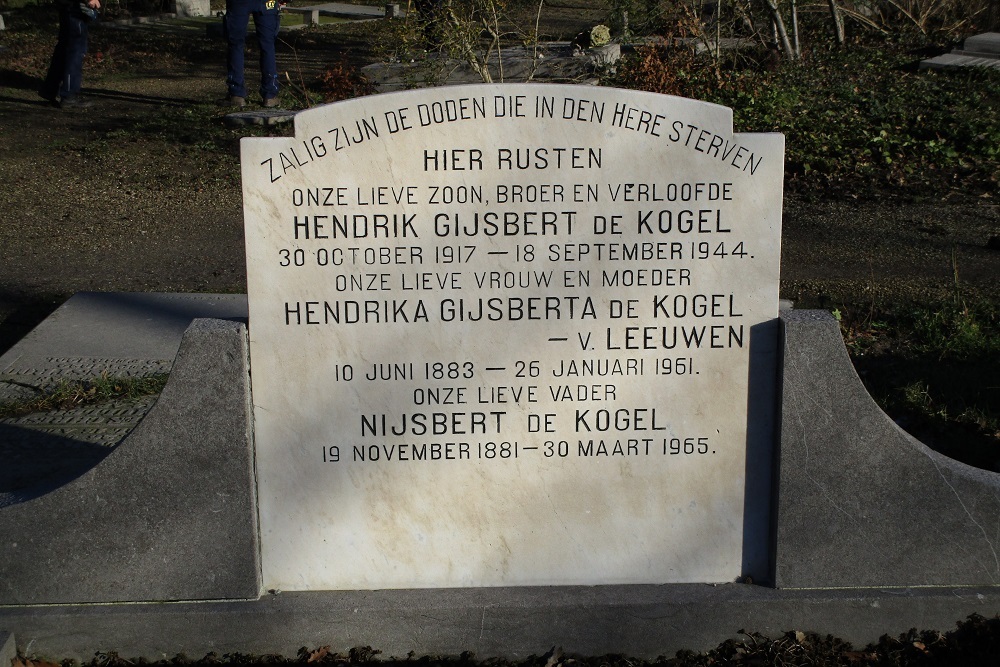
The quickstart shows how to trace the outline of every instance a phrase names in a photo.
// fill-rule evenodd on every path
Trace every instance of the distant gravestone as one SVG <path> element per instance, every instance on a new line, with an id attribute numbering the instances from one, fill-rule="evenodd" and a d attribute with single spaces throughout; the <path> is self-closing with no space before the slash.
<path id="1" fill-rule="evenodd" d="M 249 138 L 242 143 L 253 391 L 264 586 L 286 590 L 731 581 L 743 573 L 748 559 L 744 522 L 749 494 L 747 468 L 769 469 L 769 458 L 746 455 L 765 431 L 747 413 L 773 389 L 773 356 L 756 365 L 750 343 L 777 316 L 783 147 L 781 135 L 733 134 L 730 109 L 697 101 L 637 92 L 556 85 L 481 85 L 367 97 L 301 112 L 292 138 Z"/>
<path id="2" fill-rule="evenodd" d="M 209 0 L 173 0 L 173 11 L 179 17 L 206 17 L 212 15 Z"/>
<path id="3" fill-rule="evenodd" d="M 1000 57 L 1000 32 L 990 32 L 968 37 L 964 40 L 963 47 L 964 51 L 975 53 L 990 57 Z"/>

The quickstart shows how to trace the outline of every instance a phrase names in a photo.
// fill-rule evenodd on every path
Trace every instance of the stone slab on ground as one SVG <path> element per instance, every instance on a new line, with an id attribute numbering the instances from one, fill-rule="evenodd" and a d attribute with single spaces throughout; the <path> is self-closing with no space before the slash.
<path id="1" fill-rule="evenodd" d="M 27 400 L 63 381 L 74 381 L 102 376 L 139 376 L 170 372 L 184 332 L 195 318 L 208 316 L 245 321 L 247 313 L 246 295 L 126 293 L 102 293 L 82 292 L 74 296 L 0 358 L 0 401 Z M 156 401 L 155 396 L 45 412 L 0 420 L 0 457 L 6 463 L 0 470 L 0 507 L 57 487 L 95 466 L 143 420 Z"/>
<path id="2" fill-rule="evenodd" d="M 277 109 L 257 109 L 259 110 L 238 111 L 226 114 L 224 118 L 225 123 L 232 126 L 249 125 L 275 126 L 287 123 L 293 120 L 296 112 L 287 110 Z"/>
<path id="3" fill-rule="evenodd" d="M 76 380 L 99 377 L 103 374 L 122 376 L 136 376 L 169 371 L 185 330 L 196 317 L 207 317 L 245 321 L 247 317 L 246 295 L 97 292 L 80 292 L 73 296 L 0 358 L 0 401 L 25 398 L 62 380 Z"/>
<path id="4" fill-rule="evenodd" d="M 932 69 L 941 70 L 958 68 L 963 67 L 984 67 L 1000 69 L 1000 59 L 963 55 L 956 53 L 949 53 L 929 59 L 920 62 L 920 69 Z"/>
<path id="5" fill-rule="evenodd" d="M 304 22 L 317 25 L 320 16 L 354 19 L 375 19 L 386 18 L 388 6 L 375 6 L 340 3 L 324 3 L 324 4 L 300 7 L 284 7 L 283 11 L 291 13 L 302 14 Z M 400 17 L 405 15 L 405 11 L 400 11 L 397 5 L 392 5 L 393 9 L 388 12 L 390 17 Z"/>
<path id="6" fill-rule="evenodd" d="M 184 332 L 194 319 L 207 317 L 231 320 L 247 320 L 247 300 L 244 294 L 193 294 L 102 292 L 81 292 L 74 295 L 0 358 L 0 374 L 10 374 L 23 367 L 55 367 L 62 359 L 111 359 L 132 361 L 138 363 L 172 361 L 178 350 Z M 86 377 L 92 374 L 93 369 L 66 367 L 66 374 Z"/>
<path id="7" fill-rule="evenodd" d="M 950 53 L 921 61 L 919 67 L 923 69 L 945 70 L 963 67 L 984 67 L 1000 69 L 1000 33 L 985 33 L 965 39 L 962 49 L 953 49 Z"/>
<path id="8" fill-rule="evenodd" d="M 260 592 L 255 490 L 252 461 L 252 414 L 250 409 L 248 347 L 244 323 L 198 318 L 184 333 L 168 383 L 154 406 L 134 431 L 104 459 L 72 480 L 56 480 L 55 488 L 34 487 L 12 495 L 0 510 L 0 605 L 22 605 L 256 598 Z"/>

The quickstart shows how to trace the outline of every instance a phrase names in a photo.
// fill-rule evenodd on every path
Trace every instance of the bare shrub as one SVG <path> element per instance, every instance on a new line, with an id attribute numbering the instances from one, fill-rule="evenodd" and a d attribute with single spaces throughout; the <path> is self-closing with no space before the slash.
<path id="1" fill-rule="evenodd" d="M 997 0 L 857 0 L 844 5 L 847 14 L 859 22 L 872 25 L 890 34 L 896 34 L 916 31 L 925 35 L 939 33 L 949 36 L 956 37 L 983 29 L 994 20 L 991 15 L 997 12 Z"/>
<path id="2" fill-rule="evenodd" d="M 324 102 L 334 102 L 372 94 L 375 90 L 374 85 L 343 58 L 330 65 L 319 78 L 318 90 L 322 97 Z"/>

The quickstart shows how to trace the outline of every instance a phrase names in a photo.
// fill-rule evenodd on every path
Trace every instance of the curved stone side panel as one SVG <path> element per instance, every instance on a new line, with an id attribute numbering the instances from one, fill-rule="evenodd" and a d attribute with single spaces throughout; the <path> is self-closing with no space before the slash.
<path id="1" fill-rule="evenodd" d="M 849 359 L 835 318 L 823 311 L 788 311 L 781 313 L 784 363 L 782 374 L 781 431 L 777 467 L 775 583 L 786 588 L 1000 585 L 1000 474 L 973 468 L 934 452 L 899 428 L 874 402 L 859 379 Z"/>
<path id="2" fill-rule="evenodd" d="M 197 319 L 185 333 L 168 383 L 153 409 L 128 437 L 99 464 L 75 480 L 41 497 L 0 509 L 0 605 L 253 598 L 259 593 L 247 335 L 243 323 Z"/>

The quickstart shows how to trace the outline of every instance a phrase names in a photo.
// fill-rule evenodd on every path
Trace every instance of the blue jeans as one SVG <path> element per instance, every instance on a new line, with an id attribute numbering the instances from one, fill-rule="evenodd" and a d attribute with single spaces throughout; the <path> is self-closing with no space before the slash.
<path id="1" fill-rule="evenodd" d="M 278 0 L 227 0 L 224 30 L 228 44 L 227 59 L 227 88 L 230 96 L 245 97 L 247 92 L 244 77 L 244 53 L 249 17 L 253 16 L 256 36 L 259 49 L 261 82 L 260 87 L 260 95 L 264 100 L 278 96 L 278 77 L 276 65 L 276 41 L 280 23 Z"/>
<path id="2" fill-rule="evenodd" d="M 53 100 L 57 95 L 64 100 L 77 96 L 81 91 L 83 61 L 88 45 L 88 25 L 86 20 L 73 8 L 67 6 L 60 9 L 59 37 L 51 59 L 47 75 L 40 91 L 41 96 Z"/>

